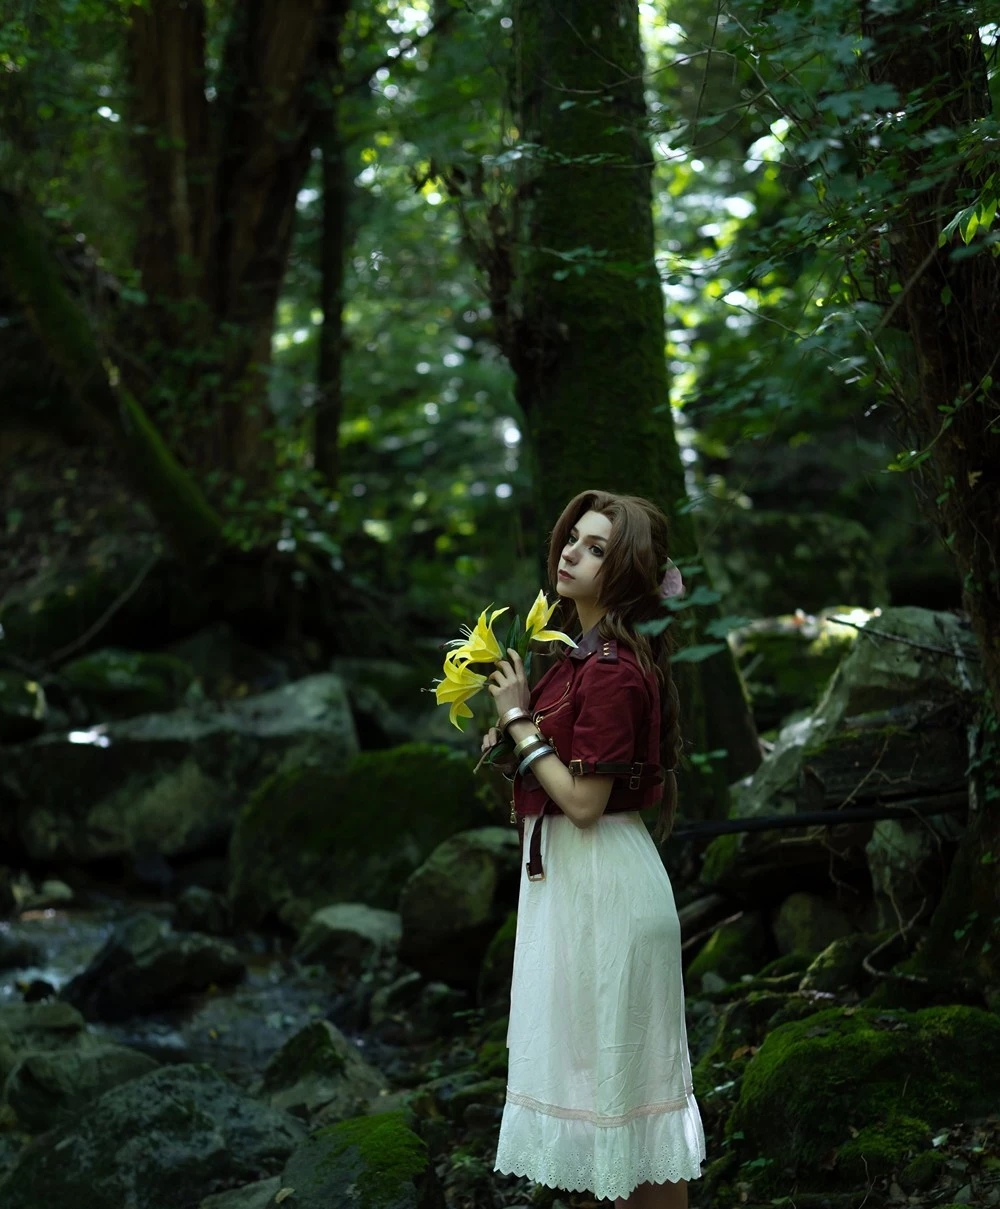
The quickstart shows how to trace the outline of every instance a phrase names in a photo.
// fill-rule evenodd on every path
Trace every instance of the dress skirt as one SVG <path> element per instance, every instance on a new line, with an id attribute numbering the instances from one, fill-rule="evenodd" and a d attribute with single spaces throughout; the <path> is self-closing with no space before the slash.
<path id="1" fill-rule="evenodd" d="M 545 880 L 529 882 L 522 862 L 508 1034 L 508 1085 L 494 1169 L 567 1191 L 590 1191 L 599 1199 L 625 1197 L 639 1184 L 698 1179 L 706 1152 L 702 1123 L 693 1092 L 684 1010 L 679 923 L 669 876 L 639 813 L 605 814 L 593 827 L 579 830 L 566 816 L 546 816 L 541 840 Z M 525 827 L 524 852 L 538 818 L 528 816 Z"/>

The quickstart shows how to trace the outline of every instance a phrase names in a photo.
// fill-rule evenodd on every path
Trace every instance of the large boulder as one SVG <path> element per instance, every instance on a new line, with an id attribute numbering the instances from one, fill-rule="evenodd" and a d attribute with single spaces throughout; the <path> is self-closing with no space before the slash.
<path id="1" fill-rule="evenodd" d="M 818 954 L 836 939 L 850 935 L 854 930 L 842 911 L 833 903 L 819 895 L 800 892 L 788 896 L 776 911 L 772 925 L 779 952 L 785 954 L 794 952 Z"/>
<path id="2" fill-rule="evenodd" d="M 350 1119 L 314 1132 L 291 1156 L 281 1176 L 281 1190 L 298 1209 L 444 1209 L 445 1202 L 425 1143 L 409 1128 L 401 1111 Z"/>
<path id="3" fill-rule="evenodd" d="M 975 639 L 966 621 L 955 615 L 909 607 L 888 609 L 865 620 L 848 655 L 842 660 L 811 714 L 788 721 L 757 771 L 732 788 L 730 816 L 738 818 L 880 804 L 909 799 L 937 800 L 947 809 L 965 801 L 968 755 L 965 725 L 974 715 L 982 687 Z M 832 852 L 841 861 L 834 870 L 840 881 L 872 876 L 878 893 L 896 889 L 876 865 L 883 855 L 880 849 L 870 870 L 865 863 L 865 845 L 873 835 L 874 823 L 858 823 L 839 838 L 818 828 L 788 844 L 784 832 L 766 831 L 717 837 L 705 851 L 701 883 L 740 896 L 775 898 L 805 886 L 817 872 L 829 870 Z M 940 840 L 956 840 L 961 832 L 954 818 L 942 814 L 898 823 L 899 835 L 932 830 Z"/>
<path id="4" fill-rule="evenodd" d="M 344 686 L 335 674 L 314 675 L 259 696 L 140 717 L 64 734 L 52 734 L 5 751 L 5 777 L 0 783 L 0 818 L 10 813 L 16 821 L 16 837 L 28 856 L 38 862 L 93 862 L 116 858 L 177 857 L 215 847 L 227 840 L 245 796 L 261 779 L 283 765 L 293 768 L 342 766 L 357 750 L 357 740 Z"/>
<path id="5" fill-rule="evenodd" d="M 233 946 L 217 939 L 195 933 L 176 933 L 163 921 L 150 914 L 140 914 L 119 925 L 83 972 L 71 980 L 61 991 L 61 998 L 77 1007 L 88 1019 L 114 1021 L 149 1012 L 168 1005 L 187 995 L 214 985 L 225 986 L 239 981 L 245 974 L 245 963 Z"/>
<path id="6" fill-rule="evenodd" d="M 736 919 L 720 924 L 691 961 L 684 973 L 685 983 L 700 988 L 706 975 L 714 974 L 725 982 L 731 982 L 758 969 L 769 956 L 769 939 L 764 921 L 760 912 L 745 912 Z"/>
<path id="7" fill-rule="evenodd" d="M 408 879 L 400 892 L 399 906 L 402 928 L 400 959 L 425 975 L 454 985 L 475 988 L 482 960 L 497 927 L 516 900 L 520 874 L 520 848 L 517 832 L 511 828 L 489 827 L 459 833 L 446 839 Z"/>
<path id="8" fill-rule="evenodd" d="M 19 1124 L 30 1132 L 41 1132 L 75 1115 L 79 1109 L 112 1088 L 157 1069 L 158 1063 L 146 1055 L 129 1047 L 110 1043 L 86 1033 L 81 1035 L 76 1047 L 55 1052 L 28 1052 L 20 1057 L 3 1086 L 3 1097 L 16 1113 Z"/>
<path id="9" fill-rule="evenodd" d="M 332 904 L 313 913 L 294 949 L 295 956 L 303 962 L 323 964 L 330 969 L 358 971 L 375 961 L 398 952 L 401 935 L 401 921 L 398 913 L 358 903 L 345 902 Z"/>
<path id="10" fill-rule="evenodd" d="M 86 1033 L 86 1023 L 82 1015 L 68 1003 L 54 1002 L 50 1003 L 0 1003 L 0 1087 L 1 1089 L 23 1054 L 30 1052 L 70 1051 L 78 1047 Z"/>
<path id="11" fill-rule="evenodd" d="M 995 1059 L 1000 1040 L 1000 1018 L 992 1013 L 962 1005 L 907 1012 L 862 1008 L 830 1009 L 800 1021 L 783 1024 L 768 1034 L 743 1075 L 739 1097 L 725 1129 L 742 1153 L 771 1159 L 764 1182 L 754 1187 L 755 1201 L 763 1194 L 780 1195 L 794 1186 L 799 1193 L 856 1186 L 901 1166 L 908 1152 L 931 1137 L 931 1131 L 995 1111 L 1000 1093 L 1000 1064 Z"/>
<path id="12" fill-rule="evenodd" d="M 301 931 L 315 911 L 334 902 L 358 902 L 395 911 L 402 883 L 444 839 L 472 823 L 486 822 L 486 810 L 479 798 L 469 755 L 440 745 L 408 744 L 393 749 L 363 753 L 346 762 L 288 764 L 261 784 L 241 812 L 230 846 L 230 897 L 238 920 L 254 925 L 277 916 Z"/>
<path id="13" fill-rule="evenodd" d="M 162 1068 L 112 1089 L 69 1122 L 39 1137 L 0 1183 L 0 1203 L 7 1209 L 37 1209 L 42 1205 L 72 1205 L 76 1209 L 191 1209 L 207 1195 L 277 1174 L 305 1132 L 302 1125 L 292 1117 L 250 1097 L 207 1065 L 181 1065 Z"/>
<path id="14" fill-rule="evenodd" d="M 275 1108 L 311 1119 L 321 1114 L 323 1123 L 330 1123 L 370 1111 L 370 1105 L 387 1087 L 385 1079 L 377 1069 L 362 1059 L 356 1047 L 328 1021 L 321 1020 L 307 1026 L 285 1043 L 269 1064 L 263 1078 L 260 1094 Z"/>

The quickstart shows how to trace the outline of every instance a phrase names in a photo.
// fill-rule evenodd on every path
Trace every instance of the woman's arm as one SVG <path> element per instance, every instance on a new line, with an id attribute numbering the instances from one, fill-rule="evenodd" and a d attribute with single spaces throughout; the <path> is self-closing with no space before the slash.
<path id="1" fill-rule="evenodd" d="M 551 799 L 579 829 L 590 827 L 600 819 L 607 805 L 614 782 L 614 777 L 593 775 L 574 777 L 556 754 L 552 752 L 532 762 L 531 771 Z M 527 720 L 520 720 L 509 724 L 507 732 L 515 742 L 539 732 L 533 723 Z"/>

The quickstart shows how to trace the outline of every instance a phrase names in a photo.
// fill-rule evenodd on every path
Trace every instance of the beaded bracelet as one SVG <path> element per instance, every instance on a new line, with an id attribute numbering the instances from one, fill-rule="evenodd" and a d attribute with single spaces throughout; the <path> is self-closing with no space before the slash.
<path id="1" fill-rule="evenodd" d="M 545 755 L 550 754 L 554 754 L 554 749 L 550 744 L 544 744 L 529 752 L 519 766 L 518 771 L 518 775 L 523 776 L 526 771 L 536 760 Z"/>

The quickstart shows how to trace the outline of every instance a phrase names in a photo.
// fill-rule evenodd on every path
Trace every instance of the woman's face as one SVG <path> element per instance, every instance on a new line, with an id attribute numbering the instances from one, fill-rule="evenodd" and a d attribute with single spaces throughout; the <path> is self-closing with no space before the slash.
<path id="1" fill-rule="evenodd" d="M 588 510 L 571 530 L 561 553 L 557 575 L 556 590 L 559 596 L 578 602 L 597 602 L 599 595 L 599 582 L 598 577 L 611 531 L 611 523 L 607 516 Z"/>

